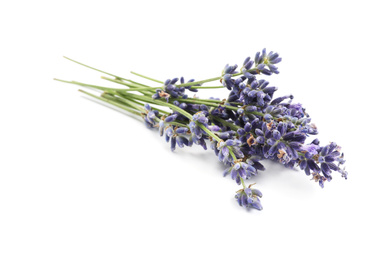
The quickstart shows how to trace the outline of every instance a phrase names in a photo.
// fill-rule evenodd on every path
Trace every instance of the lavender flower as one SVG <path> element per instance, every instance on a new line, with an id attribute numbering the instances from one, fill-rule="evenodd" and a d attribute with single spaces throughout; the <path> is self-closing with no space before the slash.
<path id="1" fill-rule="evenodd" d="M 219 162 L 220 161 L 226 164 L 226 163 L 230 162 L 231 164 L 234 160 L 234 159 L 231 153 L 233 153 L 235 157 L 239 157 L 239 159 L 241 155 L 240 150 L 241 141 L 233 139 L 229 139 L 225 141 L 220 141 L 216 146 L 217 150 L 219 151 L 217 155 L 218 155 Z"/>
<path id="2" fill-rule="evenodd" d="M 229 168 L 224 171 L 223 175 L 226 176 L 230 174 L 232 179 L 235 180 L 238 185 L 240 185 L 241 184 L 243 179 L 248 179 L 252 177 L 257 175 L 257 171 L 256 168 L 249 164 L 242 162 L 237 162 L 234 164 Z"/>
<path id="3" fill-rule="evenodd" d="M 254 208 L 260 210 L 264 209 L 263 208 L 260 202 L 260 198 L 262 197 L 262 193 L 259 190 L 250 188 L 253 184 L 246 188 L 242 189 L 238 191 L 235 197 L 239 205 L 246 208 Z"/>
<path id="4" fill-rule="evenodd" d="M 278 54 L 271 51 L 271 52 L 267 54 L 265 47 L 262 51 L 261 55 L 260 52 L 256 53 L 255 58 L 255 64 L 259 66 L 260 66 L 263 64 L 267 66 L 271 72 L 277 74 L 279 73 L 278 68 L 274 65 L 278 63 L 282 60 L 282 59 Z"/>

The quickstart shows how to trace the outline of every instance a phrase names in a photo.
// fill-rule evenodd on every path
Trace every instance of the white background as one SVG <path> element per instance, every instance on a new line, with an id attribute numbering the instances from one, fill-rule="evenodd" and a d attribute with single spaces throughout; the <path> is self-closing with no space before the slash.
<path id="1" fill-rule="evenodd" d="M 0 50 L 1 82 L 0 123 L 0 259 L 339 259 L 388 259 L 389 230 L 389 144 L 388 129 L 389 50 L 387 1 L 339 1 L 330 1 L 105 1 L 5 1 L 0 8 L 1 33 Z M 349 178 L 346 182 L 335 172 L 333 180 L 322 189 L 301 171 L 288 170 L 277 164 L 265 162 L 267 170 L 252 180 L 264 195 L 262 199 L 264 211 L 246 210 L 235 204 L 234 195 L 238 187 L 231 179 L 222 177 L 223 167 L 210 150 L 204 151 L 198 147 L 181 149 L 171 153 L 168 144 L 154 131 L 146 129 L 141 121 L 83 97 L 76 86 L 53 81 L 58 78 L 111 86 L 100 78 L 101 74 L 63 59 L 63 55 L 125 77 L 131 77 L 130 69 L 162 80 L 178 76 L 201 79 L 218 76 L 226 63 L 239 63 L 264 47 L 278 52 L 283 58 L 279 74 L 267 79 L 279 88 L 278 95 L 291 94 L 306 107 L 319 129 L 318 137 L 324 145 L 333 140 L 343 147 Z M 201 91 L 198 96 L 205 98 L 211 96 L 226 97 L 227 90 Z"/>

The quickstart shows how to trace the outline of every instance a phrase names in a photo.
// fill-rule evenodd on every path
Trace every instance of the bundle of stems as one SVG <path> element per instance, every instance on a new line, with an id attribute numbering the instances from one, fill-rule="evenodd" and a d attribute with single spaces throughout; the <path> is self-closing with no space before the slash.
<path id="1" fill-rule="evenodd" d="M 268 82 L 263 79 L 256 79 L 260 75 L 268 76 L 279 73 L 278 68 L 274 65 L 282 61 L 277 53 L 264 51 L 256 53 L 254 60 L 247 58 L 238 72 L 237 65 L 226 65 L 221 76 L 198 81 L 192 80 L 185 82 L 183 78 L 175 78 L 162 81 L 134 72 L 132 74 L 150 81 L 155 86 L 151 86 L 97 69 L 66 57 L 70 61 L 105 74 L 101 79 L 118 84 L 120 88 L 114 88 L 88 84 L 75 81 L 55 80 L 80 86 L 98 91 L 102 95 L 96 95 L 80 89 L 85 94 L 143 118 L 146 126 L 150 128 L 158 128 L 160 135 L 165 135 L 165 139 L 170 142 L 172 151 L 179 147 L 200 145 L 207 150 L 207 141 L 220 161 L 229 167 L 222 174 L 231 176 L 243 188 L 236 192 L 235 197 L 239 205 L 248 208 L 263 209 L 260 200 L 263 194 L 257 189 L 252 188 L 253 184 L 247 186 L 244 182 L 265 169 L 260 160 L 267 159 L 276 161 L 290 168 L 299 167 L 322 187 L 325 181 L 332 181 L 332 171 L 338 171 L 346 180 L 347 172 L 341 168 L 345 161 L 338 145 L 334 142 L 320 147 L 318 138 L 305 145 L 306 136 L 318 134 L 317 129 L 301 104 L 292 102 L 294 96 L 290 95 L 274 98 L 276 87 L 268 86 Z M 227 98 L 221 100 L 217 98 L 202 99 L 188 96 L 187 91 L 194 92 L 203 89 L 215 89 L 217 88 L 227 88 L 230 92 Z M 222 83 L 214 86 L 201 86 L 209 82 Z"/>

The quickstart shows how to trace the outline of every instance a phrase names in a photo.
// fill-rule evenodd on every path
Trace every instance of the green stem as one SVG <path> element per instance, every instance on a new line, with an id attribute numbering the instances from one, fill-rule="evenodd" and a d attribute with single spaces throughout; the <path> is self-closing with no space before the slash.
<path id="1" fill-rule="evenodd" d="M 202 129 L 210 136 L 213 138 L 218 142 L 222 140 L 206 127 L 204 125 L 197 122 L 195 123 Z"/>
<path id="2" fill-rule="evenodd" d="M 127 93 L 121 94 L 123 93 L 118 93 L 116 94 L 124 98 L 125 98 L 129 97 L 134 99 L 139 100 L 150 103 L 163 106 L 168 107 L 177 112 L 178 112 L 189 119 L 192 120 L 192 115 L 186 111 L 170 103 L 164 102 L 147 96 L 143 96 L 134 94 Z"/>
<path id="3" fill-rule="evenodd" d="M 145 87 L 152 88 L 150 86 L 143 84 L 140 83 L 132 80 L 127 79 L 123 79 L 131 83 L 135 84 L 140 87 L 144 87 L 147 88 Z"/>
<path id="4" fill-rule="evenodd" d="M 176 126 L 185 127 L 189 128 L 188 127 L 188 125 L 177 122 L 169 122 L 171 123 L 166 123 L 168 124 Z"/>
<path id="5" fill-rule="evenodd" d="M 211 103 L 204 101 L 199 101 L 196 99 L 173 99 L 175 100 L 188 103 L 200 104 L 204 104 L 208 106 L 214 107 L 218 107 L 221 106 L 231 110 L 237 111 L 239 108 L 240 107 L 236 107 L 225 105 L 223 105 Z M 257 115 L 264 116 L 265 114 L 261 112 L 247 112 L 245 111 L 246 114 L 252 114 Z M 279 118 L 277 118 L 273 117 L 275 120 Z"/>
<path id="6" fill-rule="evenodd" d="M 98 89 L 104 91 L 114 91 L 123 92 L 132 91 L 136 91 L 140 92 L 144 94 L 151 94 L 142 90 L 146 90 L 143 88 L 136 88 L 128 89 L 114 88 L 110 88 L 101 86 L 93 85 L 75 81 L 68 81 L 54 78 L 54 80 L 66 83 L 78 85 L 80 86 L 93 88 Z"/>
<path id="7" fill-rule="evenodd" d="M 71 61 L 88 68 L 105 74 L 111 76 L 120 80 L 124 80 L 129 82 L 132 83 L 139 85 L 140 86 L 147 87 L 149 87 L 145 85 L 131 80 L 129 79 L 124 78 L 114 74 L 107 72 L 101 70 L 87 65 L 82 63 L 69 58 L 64 56 L 64 58 L 65 58 Z"/>
<path id="8" fill-rule="evenodd" d="M 120 108 L 126 111 L 136 115 L 141 116 L 141 113 L 132 109 L 131 109 L 127 106 L 121 104 L 117 102 L 115 102 L 106 98 L 101 97 L 97 96 L 85 91 L 80 89 L 79 91 L 92 97 L 103 101 Z"/>
<path id="9" fill-rule="evenodd" d="M 191 89 L 211 89 L 222 88 L 226 88 L 223 86 L 192 86 Z"/>
<path id="10" fill-rule="evenodd" d="M 218 107 L 221 105 L 219 104 L 213 103 L 209 102 L 211 103 L 204 101 L 192 100 L 182 99 L 172 99 L 172 101 L 176 101 L 174 100 L 181 102 L 196 104 L 202 104 L 213 107 Z"/>
<path id="11" fill-rule="evenodd" d="M 118 90 L 121 91 L 125 91 L 123 92 L 132 91 L 137 91 L 145 95 L 149 95 L 151 93 L 149 92 L 154 93 L 154 91 L 148 86 L 139 84 L 135 82 L 131 84 L 123 82 L 124 81 L 112 79 L 102 76 L 101 78 L 118 84 L 124 85 L 130 88 L 131 89 L 125 90 Z"/>
<path id="12" fill-rule="evenodd" d="M 204 84 L 202 83 L 210 82 L 218 80 L 219 80 L 224 76 L 221 76 L 217 77 L 211 78 L 204 80 L 198 81 L 186 83 L 177 86 L 182 87 L 187 86 L 191 86 L 199 84 Z M 243 73 L 241 72 L 238 73 L 230 75 L 233 77 L 243 75 Z M 249 70 L 247 71 L 249 72 L 258 70 L 257 69 L 257 68 L 253 68 Z"/>
<path id="13" fill-rule="evenodd" d="M 151 78 L 135 72 L 131 71 L 130 73 L 131 73 L 138 76 L 152 81 L 163 84 L 164 82 Z"/>
<path id="14" fill-rule="evenodd" d="M 129 112 L 142 117 L 142 113 L 134 110 L 132 110 L 136 109 L 140 111 L 144 111 L 146 109 L 142 108 L 144 107 L 136 106 L 133 104 L 127 103 L 129 102 L 124 103 L 124 100 L 109 94 L 103 94 L 103 97 L 96 96 L 88 92 L 81 90 L 79 90 L 79 91 L 95 98 L 101 100 L 118 107 Z M 185 124 L 184 124 L 177 122 L 171 122 L 168 124 L 181 127 L 189 127 Z M 155 120 L 159 122 L 161 119 L 155 116 Z M 138 103 L 140 102 L 133 101 L 133 103 Z M 128 106 L 131 106 L 133 109 L 130 109 Z M 157 111 L 156 107 L 151 109 L 156 109 Z M 168 112 L 163 111 L 166 113 Z"/>
<path id="15" fill-rule="evenodd" d="M 85 67 L 89 68 L 93 70 L 98 71 L 102 73 L 106 74 L 119 79 L 126 80 L 128 79 L 126 79 L 121 77 L 107 72 L 103 71 L 87 65 L 82 63 L 69 58 L 64 56 L 64 58 L 65 58 L 69 60 Z"/>
<path id="16" fill-rule="evenodd" d="M 208 99 L 192 98 L 187 98 L 184 100 L 191 100 L 200 101 L 209 102 L 216 103 L 220 104 L 220 103 L 224 102 L 224 101 L 212 99 Z"/>
<path id="17" fill-rule="evenodd" d="M 182 102 L 198 104 L 203 104 L 214 107 L 219 107 L 220 105 L 220 104 L 217 104 L 206 101 L 204 101 L 196 99 L 182 99 L 178 98 L 176 99 L 172 99 Z M 231 110 L 235 110 L 235 111 L 239 109 L 240 108 L 226 105 L 221 105 L 222 106 L 226 108 Z M 265 115 L 262 113 L 256 112 L 252 112 L 250 113 L 254 114 Z"/>
<path id="18" fill-rule="evenodd" d="M 153 110 L 156 110 L 163 114 L 168 115 L 169 113 L 169 112 L 162 110 L 158 108 L 154 107 L 151 106 L 152 111 Z M 131 101 L 140 105 L 144 106 L 145 104 L 140 102 L 136 100 L 131 100 Z M 125 99 L 128 100 L 130 99 Z"/>
<path id="19" fill-rule="evenodd" d="M 107 90 L 120 91 L 127 90 L 128 92 L 128 89 L 111 88 L 104 87 L 95 85 L 87 84 L 75 81 L 68 81 L 54 78 L 54 80 L 66 83 L 82 86 L 87 87 L 93 88 L 105 91 Z"/>
<path id="20" fill-rule="evenodd" d="M 152 88 L 148 86 L 142 86 L 139 84 L 135 84 L 133 83 L 131 84 L 123 82 L 123 81 L 112 79 L 102 76 L 101 78 L 105 80 L 109 81 L 126 86 L 130 88 L 132 89 L 130 90 L 137 90 L 137 91 L 141 90 L 145 90 L 150 91 L 154 93 L 154 91 L 150 89 Z"/>
<path id="21" fill-rule="evenodd" d="M 144 107 L 140 106 L 137 104 L 129 100 L 114 96 L 111 95 L 113 94 L 104 93 L 103 92 L 102 97 L 116 101 L 123 103 L 141 112 L 146 113 L 147 113 L 146 109 Z"/>
<path id="22" fill-rule="evenodd" d="M 220 77 L 215 77 L 213 78 L 212 78 L 204 80 L 193 82 L 186 83 L 178 85 L 177 85 L 178 87 L 193 86 L 193 85 L 202 84 L 208 82 L 219 80 L 222 78 Z"/>
<path id="23" fill-rule="evenodd" d="M 222 88 L 226 88 L 223 86 L 203 86 L 205 87 L 201 86 L 192 86 L 191 89 L 213 89 Z M 158 87 L 153 87 L 153 89 L 161 89 L 164 87 L 162 86 Z M 177 85 L 177 87 L 180 87 L 180 85 Z"/>
<path id="24" fill-rule="evenodd" d="M 234 153 L 230 147 L 229 148 L 229 152 L 233 159 L 233 161 L 236 161 L 237 159 Z"/>
<path id="25" fill-rule="evenodd" d="M 245 183 L 243 178 L 240 176 L 239 175 L 241 182 L 241 183 L 244 189 L 246 189 Z"/>

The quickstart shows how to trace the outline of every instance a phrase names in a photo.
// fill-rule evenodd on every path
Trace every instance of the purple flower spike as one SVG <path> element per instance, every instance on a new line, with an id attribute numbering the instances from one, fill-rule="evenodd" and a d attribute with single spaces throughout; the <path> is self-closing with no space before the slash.
<path id="1" fill-rule="evenodd" d="M 259 199 L 262 195 L 260 191 L 256 189 L 252 189 L 250 188 L 251 184 L 249 187 L 238 191 L 235 197 L 239 205 L 245 208 L 253 208 L 258 210 L 262 210 L 263 208 L 261 204 Z"/>

